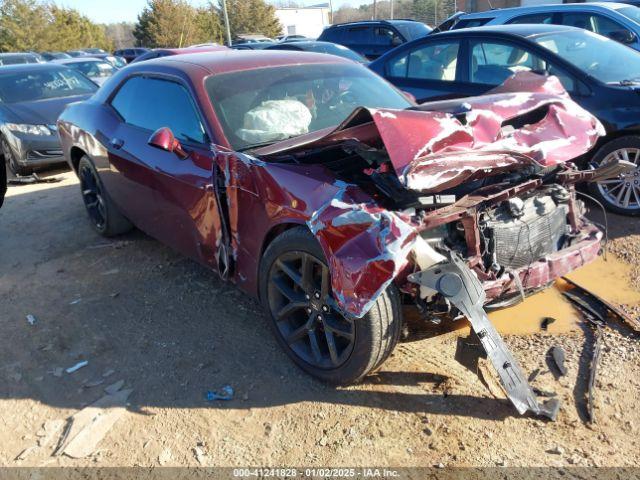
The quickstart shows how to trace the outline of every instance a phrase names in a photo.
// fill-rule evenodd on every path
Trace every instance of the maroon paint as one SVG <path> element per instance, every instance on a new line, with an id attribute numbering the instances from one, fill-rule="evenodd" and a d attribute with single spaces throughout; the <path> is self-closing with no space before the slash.
<path id="1" fill-rule="evenodd" d="M 231 257 L 235 266 L 229 278 L 250 294 L 257 295 L 258 265 L 267 239 L 274 230 L 290 224 L 308 225 L 320 241 L 331 268 L 334 294 L 344 311 L 360 317 L 383 288 L 395 279 L 400 284 L 412 268 L 408 256 L 419 231 L 442 213 L 435 211 L 420 220 L 383 209 L 357 186 L 340 184 L 325 166 L 271 164 L 231 150 L 204 89 L 205 77 L 230 71 L 309 63 L 343 63 L 349 60 L 321 55 L 285 52 L 248 52 L 240 51 L 170 57 L 149 63 L 134 64 L 115 75 L 90 101 L 68 107 L 59 120 L 59 131 L 65 153 L 73 165 L 77 151 L 90 155 L 115 202 L 138 227 L 193 258 L 216 269 L 227 231 Z M 373 145 L 386 145 L 396 171 L 408 181 L 423 181 L 436 172 L 446 180 L 436 183 L 433 189 L 460 182 L 488 168 L 502 168 L 503 161 L 517 167 L 529 161 L 551 165 L 572 159 L 590 148 L 601 129 L 595 119 L 576 106 L 551 83 L 536 83 L 530 79 L 507 81 L 506 90 L 523 81 L 533 83 L 538 94 L 503 93 L 470 99 L 478 113 L 465 127 L 450 114 L 428 112 L 429 104 L 414 112 L 369 110 L 373 122 L 357 121 L 353 116 L 337 129 L 313 133 L 254 152 L 258 156 L 355 138 Z M 138 74 L 164 75 L 181 82 L 192 94 L 215 144 L 214 150 L 191 148 L 187 159 L 181 160 L 171 150 L 171 142 L 165 132 L 155 143 L 164 149 L 148 145 L 151 132 L 122 124 L 108 105 L 109 98 L 125 77 Z M 590 226 L 582 223 L 579 242 L 520 273 L 530 288 L 539 286 L 594 258 L 599 247 L 599 234 Z M 498 126 L 506 119 L 541 106 L 549 107 L 545 118 L 535 124 L 543 130 L 542 134 L 533 127 L 522 127 L 512 135 L 512 143 L 523 150 L 515 156 L 504 147 L 497 152 L 491 150 L 505 138 Z M 538 147 L 540 142 L 563 138 L 568 133 L 574 141 L 545 150 Z M 493 279 L 485 283 L 491 296 L 507 288 L 505 279 Z M 223 185 L 225 205 L 219 205 L 214 192 L 219 179 Z M 464 166 L 455 161 L 456 157 L 444 157 L 454 151 L 466 158 Z M 125 140 L 117 152 L 109 143 L 113 137 Z M 474 207 L 470 207 L 456 218 L 473 215 Z M 505 196 L 515 195 L 520 188 L 516 186 Z M 425 149 L 428 140 L 438 139 Z"/>

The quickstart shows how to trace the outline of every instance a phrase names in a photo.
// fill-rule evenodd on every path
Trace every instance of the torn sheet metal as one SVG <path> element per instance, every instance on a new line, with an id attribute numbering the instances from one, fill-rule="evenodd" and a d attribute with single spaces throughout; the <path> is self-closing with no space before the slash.
<path id="1" fill-rule="evenodd" d="M 307 223 L 313 233 L 319 241 L 328 260 L 331 274 L 334 297 L 342 311 L 354 317 L 362 317 L 371 307 L 378 297 L 389 285 L 408 261 L 409 254 L 414 248 L 417 238 L 417 230 L 401 214 L 389 211 L 374 204 L 354 203 L 349 193 L 355 186 L 341 183 L 341 188 L 333 199 L 314 213 Z M 423 264 L 430 266 L 444 258 L 425 243 L 419 242 L 421 249 L 420 257 Z"/>
<path id="2" fill-rule="evenodd" d="M 508 397 L 519 413 L 523 414 L 528 411 L 538 415 L 546 416 L 552 420 L 556 419 L 560 404 L 557 399 L 546 400 L 543 404 L 539 404 L 519 365 L 506 346 L 497 331 L 488 318 L 483 308 L 486 297 L 482 284 L 461 259 L 453 254 L 447 262 L 438 264 L 428 269 L 409 275 L 408 279 L 413 282 L 430 288 L 440 293 L 461 311 L 467 318 L 480 341 L 499 377 Z"/>

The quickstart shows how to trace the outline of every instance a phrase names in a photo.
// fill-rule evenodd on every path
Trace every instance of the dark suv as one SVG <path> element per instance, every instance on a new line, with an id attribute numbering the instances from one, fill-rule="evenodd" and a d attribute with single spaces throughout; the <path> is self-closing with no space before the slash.
<path id="1" fill-rule="evenodd" d="M 128 62 L 126 63 L 131 63 L 134 59 L 148 52 L 150 50 L 146 48 L 126 48 L 128 49 L 115 50 L 114 55 L 124 58 Z"/>
<path id="2" fill-rule="evenodd" d="M 326 28 L 318 38 L 319 41 L 331 42 L 343 45 L 372 60 L 377 58 L 383 54 L 399 45 L 424 36 L 432 29 L 423 23 L 412 20 L 373 20 L 336 24 Z"/>

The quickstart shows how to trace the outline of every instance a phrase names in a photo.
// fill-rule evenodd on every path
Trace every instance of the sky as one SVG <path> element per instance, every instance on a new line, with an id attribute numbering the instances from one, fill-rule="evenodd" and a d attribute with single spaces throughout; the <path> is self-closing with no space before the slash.
<path id="1" fill-rule="evenodd" d="M 135 22 L 139 13 L 147 3 L 147 0 L 57 0 L 56 3 L 76 9 L 98 23 L 129 22 Z M 365 3 L 370 3 L 372 0 L 333 0 L 333 8 L 336 9 L 344 4 L 356 6 Z M 328 2 L 328 0 L 298 0 L 298 3 L 309 5 Z M 206 0 L 189 0 L 195 6 L 206 4 Z"/>

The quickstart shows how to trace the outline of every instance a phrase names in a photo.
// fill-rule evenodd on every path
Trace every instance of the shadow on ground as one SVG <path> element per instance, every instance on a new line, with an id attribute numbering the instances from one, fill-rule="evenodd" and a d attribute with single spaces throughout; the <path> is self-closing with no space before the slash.
<path id="1" fill-rule="evenodd" d="M 276 344 L 259 304 L 234 287 L 219 280 L 216 274 L 182 257 L 138 231 L 110 241 L 99 237 L 89 226 L 74 177 L 68 172 L 60 184 L 12 187 L 0 215 L 0 326 L 0 399 L 28 399 L 63 408 L 80 408 L 102 396 L 102 387 L 122 378 L 133 390 L 131 409 L 144 414 L 147 407 L 244 409 L 275 406 L 307 401 L 362 406 L 410 412 L 440 413 L 498 419 L 514 414 L 506 402 L 467 395 L 446 395 L 433 387 L 442 379 L 442 372 L 396 372 L 387 368 L 366 384 L 348 389 L 335 388 L 319 383 L 297 369 Z M 205 392 L 230 384 L 236 392 L 232 402 L 205 402 Z M 71 374 L 54 375 L 56 371 L 86 359 L 89 365 Z M 30 325 L 24 317 L 30 313 L 37 318 L 35 325 Z M 101 381 L 101 386 L 85 387 Z"/>

